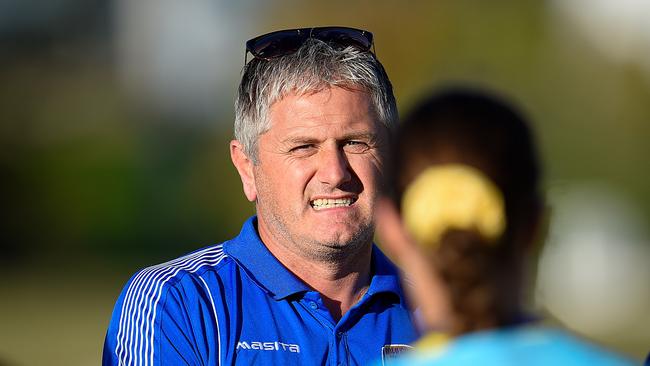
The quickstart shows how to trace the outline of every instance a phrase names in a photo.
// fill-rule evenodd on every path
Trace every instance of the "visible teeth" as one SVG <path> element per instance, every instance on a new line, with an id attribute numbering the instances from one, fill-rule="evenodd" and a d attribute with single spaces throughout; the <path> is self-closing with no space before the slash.
<path id="1" fill-rule="evenodd" d="M 317 210 L 329 208 L 338 207 L 350 206 L 353 202 L 353 198 L 342 198 L 338 199 L 317 199 L 312 201 L 311 205 Z"/>

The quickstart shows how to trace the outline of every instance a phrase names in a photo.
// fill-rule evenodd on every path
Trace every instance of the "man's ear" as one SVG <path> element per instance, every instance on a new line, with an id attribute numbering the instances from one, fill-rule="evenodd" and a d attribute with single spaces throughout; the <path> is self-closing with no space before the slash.
<path id="1" fill-rule="evenodd" d="M 232 140 L 230 143 L 230 151 L 231 159 L 240 176 L 242 182 L 244 193 L 249 201 L 254 202 L 257 197 L 257 191 L 253 171 L 253 161 L 249 158 L 244 150 L 244 146 L 237 140 Z"/>

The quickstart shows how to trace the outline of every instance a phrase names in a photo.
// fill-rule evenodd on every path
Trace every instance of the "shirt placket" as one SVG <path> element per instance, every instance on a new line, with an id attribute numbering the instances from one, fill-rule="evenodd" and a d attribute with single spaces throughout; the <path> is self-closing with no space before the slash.
<path id="1" fill-rule="evenodd" d="M 333 366 L 345 366 L 349 365 L 349 351 L 347 339 L 347 334 L 343 323 L 336 324 L 331 316 L 330 312 L 324 304 L 319 293 L 314 291 L 306 292 L 301 301 L 303 305 L 319 322 L 327 331 L 329 335 L 328 365 Z"/>

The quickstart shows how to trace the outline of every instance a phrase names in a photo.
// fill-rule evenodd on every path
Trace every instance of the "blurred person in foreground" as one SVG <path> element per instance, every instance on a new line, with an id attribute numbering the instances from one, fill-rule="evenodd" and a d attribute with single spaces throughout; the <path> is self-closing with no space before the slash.
<path id="1" fill-rule="evenodd" d="M 382 201 L 378 208 L 377 226 L 383 248 L 397 260 L 413 283 L 414 304 L 419 304 L 423 321 L 430 332 L 417 343 L 415 351 L 394 364 L 401 365 L 628 365 L 633 362 L 578 338 L 565 331 L 540 325 L 523 311 L 522 296 L 527 255 L 538 239 L 544 203 L 540 182 L 541 170 L 531 130 L 521 114 L 504 101 L 478 90 L 458 88 L 448 90 L 423 101 L 405 121 L 397 135 L 391 178 L 395 201 Z"/>
<path id="2" fill-rule="evenodd" d="M 276 365 L 367 364 L 417 338 L 402 291 L 397 269 L 373 244 L 375 205 L 380 194 L 382 166 L 397 113 L 390 80 L 373 52 L 371 32 L 343 27 L 325 27 L 277 31 L 247 41 L 247 50 L 254 58 L 245 65 L 236 101 L 235 138 L 230 144 L 231 159 L 241 178 L 246 198 L 255 204 L 257 214 L 246 221 L 238 237 L 162 264 L 144 269 L 131 278 L 117 301 L 104 346 L 104 364 Z"/>

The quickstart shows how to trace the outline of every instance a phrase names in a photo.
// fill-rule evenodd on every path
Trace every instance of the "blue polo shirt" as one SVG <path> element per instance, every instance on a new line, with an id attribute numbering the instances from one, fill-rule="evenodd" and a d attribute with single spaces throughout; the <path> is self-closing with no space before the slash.
<path id="1" fill-rule="evenodd" d="M 116 303 L 105 341 L 103 359 L 103 365 L 156 365 L 165 364 L 214 365 L 249 364 L 278 365 L 364 365 L 382 357 L 382 352 L 414 341 L 418 336 L 412 322 L 411 314 L 406 304 L 396 268 L 375 246 L 372 251 L 372 276 L 368 292 L 337 323 L 333 320 L 319 293 L 311 289 L 289 271 L 272 255 L 261 241 L 256 230 L 256 216 L 245 222 L 238 237 L 221 244 L 205 248 L 171 261 L 141 270 L 129 280 Z"/>

